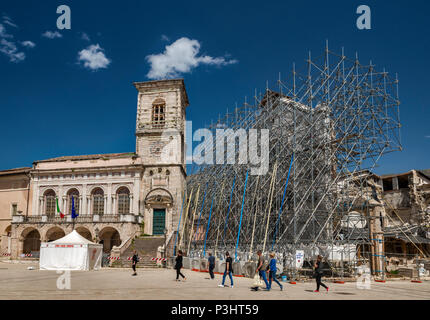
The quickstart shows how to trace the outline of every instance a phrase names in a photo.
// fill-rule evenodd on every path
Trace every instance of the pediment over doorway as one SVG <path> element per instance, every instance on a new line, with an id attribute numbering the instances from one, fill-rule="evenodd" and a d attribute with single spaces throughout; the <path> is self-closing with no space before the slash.
<path id="1" fill-rule="evenodd" d="M 170 207 L 173 203 L 173 198 L 169 191 L 166 190 L 166 189 L 158 188 L 150 191 L 147 195 L 145 199 L 145 206 L 149 206 L 160 205 Z"/>

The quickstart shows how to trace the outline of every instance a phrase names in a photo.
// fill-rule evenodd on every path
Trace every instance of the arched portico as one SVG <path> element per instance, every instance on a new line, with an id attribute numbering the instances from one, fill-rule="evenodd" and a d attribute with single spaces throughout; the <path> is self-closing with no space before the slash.
<path id="1" fill-rule="evenodd" d="M 91 232 L 88 228 L 81 226 L 77 227 L 74 229 L 83 237 L 90 241 L 93 241 L 93 238 Z"/>
<path id="2" fill-rule="evenodd" d="M 118 230 L 112 227 L 104 227 L 99 233 L 99 242 L 103 244 L 103 250 L 106 254 L 112 250 L 113 246 L 120 246 L 122 241 L 119 233 Z"/>
<path id="3" fill-rule="evenodd" d="M 64 230 L 61 228 L 57 226 L 51 227 L 53 228 L 48 229 L 45 235 L 44 240 L 47 242 L 51 242 L 59 239 L 65 236 L 66 235 Z"/>
<path id="4" fill-rule="evenodd" d="M 40 252 L 41 237 L 39 232 L 36 228 L 29 227 L 23 231 L 21 235 L 23 239 L 23 253 L 25 254 L 29 254 L 33 252 Z"/>

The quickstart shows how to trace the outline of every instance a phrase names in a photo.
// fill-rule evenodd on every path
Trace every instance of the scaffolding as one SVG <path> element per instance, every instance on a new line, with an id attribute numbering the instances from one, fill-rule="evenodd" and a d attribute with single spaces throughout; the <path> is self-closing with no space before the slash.
<path id="1" fill-rule="evenodd" d="M 357 58 L 348 60 L 343 50 L 340 55 L 330 51 L 327 45 L 322 55 L 315 58 L 309 53 L 304 73 L 298 72 L 294 64 L 291 75 L 286 79 L 279 78 L 273 90 L 267 86 L 263 93 L 255 93 L 253 99 L 236 108 L 207 127 L 217 139 L 208 142 L 206 152 L 223 153 L 225 163 L 194 165 L 188 177 L 186 194 L 183 199 L 182 221 L 178 247 L 186 251 L 189 257 L 204 257 L 209 249 L 221 259 L 227 249 L 236 261 L 251 261 L 256 250 L 260 249 L 265 254 L 274 251 L 291 278 L 297 278 L 299 269 L 305 267 L 296 261 L 297 250 L 303 250 L 306 266 L 318 253 L 327 258 L 333 273 L 340 277 L 349 274 L 365 259 L 376 271 L 375 252 L 369 249 L 383 237 L 372 225 L 376 218 L 378 203 L 375 188 L 371 180 L 372 172 L 381 156 L 401 149 L 398 86 L 397 74 L 393 78 L 384 70 L 378 71 L 372 63 L 362 65 Z M 252 163 L 237 164 L 243 153 L 236 138 L 234 154 L 227 152 L 227 139 L 216 134 L 222 129 L 245 130 L 255 129 L 261 134 L 266 129 L 269 135 L 269 145 L 263 145 L 261 136 L 256 145 L 249 143 L 248 150 L 259 150 L 261 159 L 264 148 L 268 148 L 268 169 L 265 175 L 251 175 Z"/>

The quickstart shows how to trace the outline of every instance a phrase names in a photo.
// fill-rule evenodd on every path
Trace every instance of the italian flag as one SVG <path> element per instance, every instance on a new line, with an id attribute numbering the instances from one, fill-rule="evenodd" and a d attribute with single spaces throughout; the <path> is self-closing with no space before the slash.
<path id="1" fill-rule="evenodd" d="M 59 213 L 61 218 L 64 218 L 65 216 L 61 211 L 59 207 L 58 198 L 56 198 L 57 213 Z"/>

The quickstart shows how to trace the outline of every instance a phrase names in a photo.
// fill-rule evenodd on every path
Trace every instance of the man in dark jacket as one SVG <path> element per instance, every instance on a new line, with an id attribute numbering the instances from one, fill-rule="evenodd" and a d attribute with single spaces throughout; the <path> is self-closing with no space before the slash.
<path id="1" fill-rule="evenodd" d="M 134 250 L 132 260 L 132 268 L 134 272 L 132 275 L 135 276 L 137 275 L 136 270 L 137 263 L 139 262 L 138 254 L 137 254 L 136 250 Z"/>
<path id="2" fill-rule="evenodd" d="M 214 278 L 214 273 L 213 271 L 215 267 L 215 258 L 209 251 L 208 255 L 209 255 L 208 261 L 209 267 L 209 271 L 210 277 L 213 281 L 215 277 Z"/>
<path id="3" fill-rule="evenodd" d="M 179 278 L 179 276 L 182 276 L 183 279 L 186 280 L 186 277 L 180 271 L 183 266 L 183 254 L 181 250 L 178 251 L 178 256 L 176 258 L 176 262 L 175 267 L 177 275 L 176 277 L 176 281 L 180 281 Z"/>

